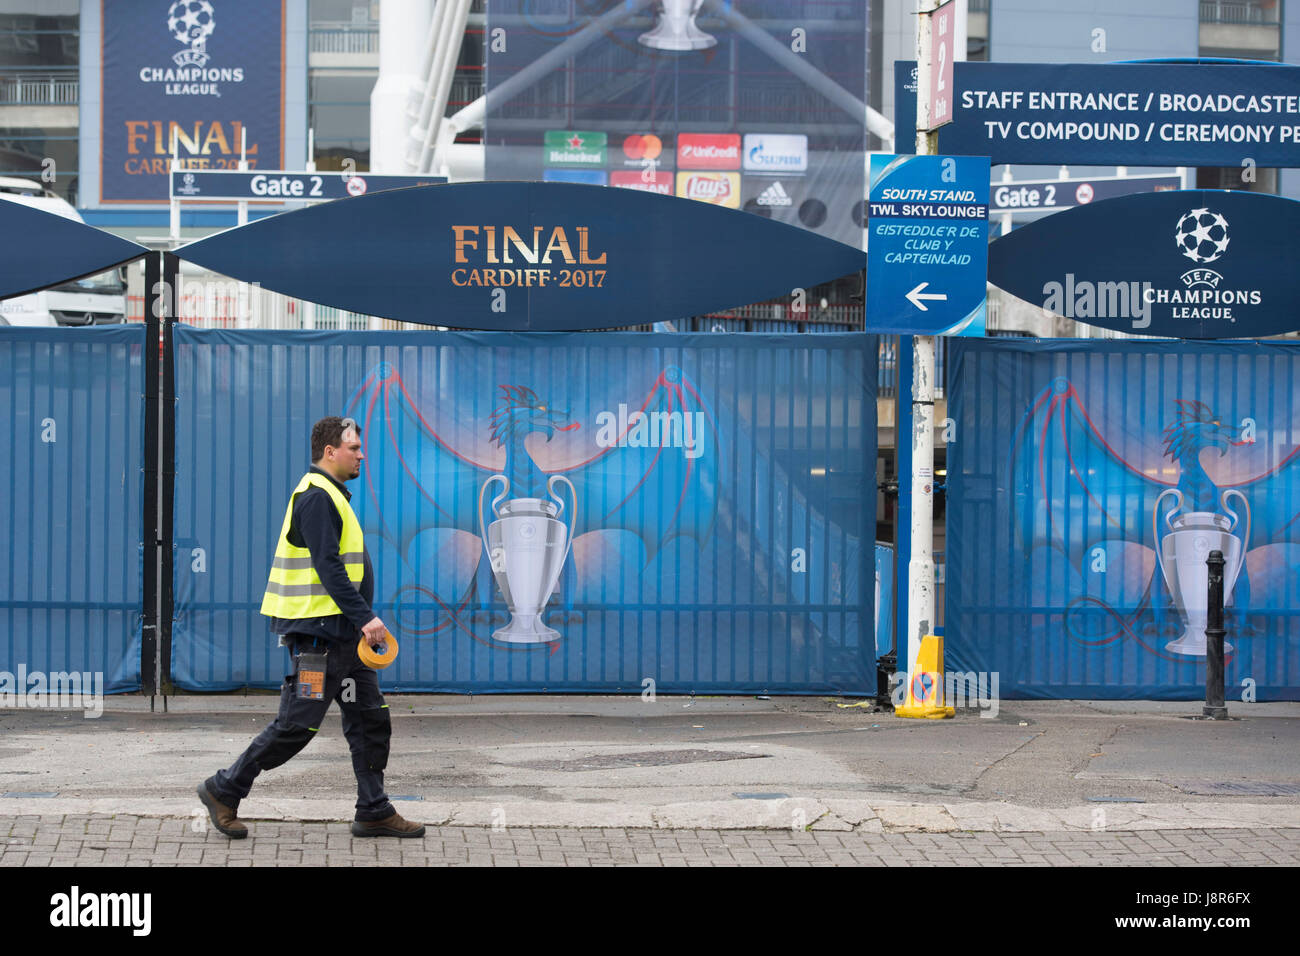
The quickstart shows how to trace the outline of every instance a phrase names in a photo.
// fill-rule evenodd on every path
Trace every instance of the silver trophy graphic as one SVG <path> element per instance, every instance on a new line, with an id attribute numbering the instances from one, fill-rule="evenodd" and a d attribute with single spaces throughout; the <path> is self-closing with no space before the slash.
<path id="1" fill-rule="evenodd" d="M 717 45 L 717 39 L 699 28 L 694 22 L 704 0 L 663 0 L 655 27 L 638 37 L 638 42 L 650 48 L 668 51 L 686 51 L 706 49 Z"/>
<path id="2" fill-rule="evenodd" d="M 551 500 L 529 497 L 507 499 L 511 481 L 503 474 L 494 474 L 484 482 L 479 495 L 480 532 L 492 571 L 511 613 L 510 624 L 493 632 L 493 639 L 511 643 L 544 643 L 560 638 L 559 632 L 543 624 L 541 614 L 553 592 L 572 545 L 576 515 L 576 494 L 573 484 L 565 476 L 555 475 L 548 478 L 546 490 Z M 483 498 L 489 486 L 499 480 L 505 487 L 491 502 L 494 520 L 484 529 Z M 559 520 L 565 509 L 564 501 L 553 490 L 558 481 L 568 486 L 572 510 L 569 527 Z"/>
<path id="3" fill-rule="evenodd" d="M 1205 657 L 1206 639 L 1208 570 L 1206 560 L 1211 551 L 1219 550 L 1224 558 L 1224 605 L 1230 604 L 1234 586 L 1243 565 L 1250 535 L 1250 508 L 1245 496 L 1237 488 L 1222 491 L 1219 502 L 1225 514 L 1206 511 L 1191 511 L 1179 514 L 1184 505 L 1184 496 L 1178 489 L 1167 489 L 1157 498 L 1153 512 L 1153 531 L 1158 531 L 1161 503 L 1168 496 L 1174 496 L 1176 502 L 1164 515 L 1167 532 L 1162 539 L 1156 533 L 1157 556 L 1162 574 L 1175 604 L 1186 621 L 1183 635 L 1166 645 L 1167 650 L 1183 655 Z M 1233 534 L 1240 522 L 1239 516 L 1227 504 L 1234 496 L 1240 500 L 1245 514 L 1244 537 Z M 1225 653 L 1232 649 L 1232 645 L 1224 642 Z"/>

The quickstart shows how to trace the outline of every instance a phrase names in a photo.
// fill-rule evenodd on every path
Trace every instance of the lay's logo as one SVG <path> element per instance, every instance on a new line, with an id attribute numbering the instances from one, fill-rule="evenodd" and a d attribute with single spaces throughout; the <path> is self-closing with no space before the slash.
<path id="1" fill-rule="evenodd" d="M 691 172 L 679 171 L 677 175 L 677 196 L 737 209 L 740 205 L 740 175 L 735 172 Z"/>

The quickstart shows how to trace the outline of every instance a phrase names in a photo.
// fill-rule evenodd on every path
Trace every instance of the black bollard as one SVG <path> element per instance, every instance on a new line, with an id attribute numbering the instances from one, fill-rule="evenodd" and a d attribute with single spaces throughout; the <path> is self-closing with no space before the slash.
<path id="1" fill-rule="evenodd" d="M 1221 551 L 1214 550 L 1207 556 L 1208 580 L 1206 643 L 1206 700 L 1203 710 L 1203 717 L 1219 720 L 1227 719 L 1224 684 L 1224 603 L 1223 586 L 1225 561 Z"/>

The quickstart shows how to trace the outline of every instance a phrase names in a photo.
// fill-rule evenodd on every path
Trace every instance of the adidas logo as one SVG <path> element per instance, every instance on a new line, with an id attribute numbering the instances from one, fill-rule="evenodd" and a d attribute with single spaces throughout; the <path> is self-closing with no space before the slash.
<path id="1" fill-rule="evenodd" d="M 792 206 L 792 199 L 786 192 L 779 181 L 773 183 L 756 198 L 757 205 L 770 206 Z"/>

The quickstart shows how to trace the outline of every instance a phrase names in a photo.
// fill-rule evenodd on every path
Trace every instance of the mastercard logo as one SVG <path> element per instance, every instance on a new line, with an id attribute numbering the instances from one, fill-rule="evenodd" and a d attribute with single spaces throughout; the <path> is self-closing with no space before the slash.
<path id="1" fill-rule="evenodd" d="M 625 138 L 622 148 L 626 156 L 631 159 L 638 160 L 646 159 L 655 160 L 662 154 L 663 146 L 661 139 L 653 134 L 633 134 Z"/>

